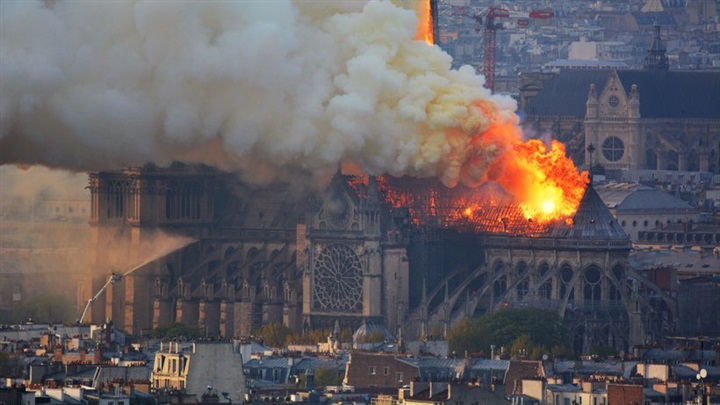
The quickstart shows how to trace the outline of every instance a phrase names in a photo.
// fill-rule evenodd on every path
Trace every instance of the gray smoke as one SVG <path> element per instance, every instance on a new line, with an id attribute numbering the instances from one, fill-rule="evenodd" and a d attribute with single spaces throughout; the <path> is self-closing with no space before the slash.
<path id="1" fill-rule="evenodd" d="M 268 179 L 283 171 L 303 170 L 313 172 L 334 169 L 340 161 L 353 161 L 366 172 L 440 176 L 448 185 L 456 184 L 463 166 L 473 155 L 490 164 L 507 146 L 471 142 L 494 124 L 516 123 L 515 104 L 510 98 L 490 95 L 483 87 L 484 79 L 468 67 L 451 70 L 451 58 L 439 48 L 413 39 L 417 22 L 415 12 L 388 1 L 106 1 L 57 1 L 51 2 L 1 1 L 0 9 L 0 164 L 36 164 L 78 170 L 103 170 L 152 162 L 162 166 L 176 160 L 211 164 L 225 169 L 256 173 Z M 483 167 L 473 167 L 474 176 L 482 176 Z"/>

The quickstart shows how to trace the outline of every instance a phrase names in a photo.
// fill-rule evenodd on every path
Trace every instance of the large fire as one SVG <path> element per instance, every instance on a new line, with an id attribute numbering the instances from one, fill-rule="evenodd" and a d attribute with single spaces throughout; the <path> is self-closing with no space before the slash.
<path id="1" fill-rule="evenodd" d="M 430 0 L 418 0 L 416 7 L 416 11 L 418 18 L 418 24 L 416 30 L 415 40 L 424 40 L 428 45 L 434 45 L 434 32 Z"/>
<path id="2" fill-rule="evenodd" d="M 541 140 L 532 139 L 525 142 L 516 142 L 513 147 L 499 160 L 494 164 L 503 167 L 504 174 L 495 180 L 503 189 L 517 198 L 519 206 L 525 217 L 543 223 L 568 218 L 574 214 L 577 209 L 588 182 L 588 172 L 579 173 L 570 159 L 566 157 L 564 145 L 557 141 L 552 141 L 549 150 Z"/>
<path id="3" fill-rule="evenodd" d="M 518 235 L 537 235 L 546 232 L 549 226 L 559 223 L 572 224 L 571 220 L 579 205 L 588 182 L 588 172 L 579 173 L 570 159 L 565 156 L 565 148 L 560 142 L 552 141 L 549 148 L 542 141 L 534 139 L 524 142 L 517 141 L 503 156 L 493 163 L 489 172 L 493 177 L 485 178 L 476 185 L 462 184 L 449 188 L 436 179 L 395 178 L 386 175 L 377 180 L 384 200 L 394 208 L 408 208 L 412 220 L 418 225 L 428 224 L 468 231 L 502 233 Z"/>
<path id="4" fill-rule="evenodd" d="M 577 209 L 588 182 L 587 172 L 579 173 L 570 159 L 566 157 L 564 144 L 553 140 L 549 146 L 537 139 L 523 141 L 521 131 L 515 122 L 498 118 L 496 107 L 489 103 L 480 102 L 474 105 L 486 117 L 494 117 L 488 128 L 481 133 L 470 136 L 466 133 L 447 137 L 453 154 L 458 156 L 458 168 L 445 168 L 441 181 L 448 188 L 429 185 L 425 180 L 423 186 L 404 189 L 402 184 L 385 180 L 381 182 L 388 202 L 395 207 L 405 207 L 415 211 L 413 217 L 417 222 L 432 216 L 449 226 L 467 225 L 475 230 L 532 234 L 542 232 L 548 224 L 563 220 L 568 222 Z M 433 45 L 433 24 L 430 0 L 418 0 L 416 8 L 418 23 L 415 38 Z M 478 187 L 492 181 L 502 188 L 502 192 L 492 192 L 486 187 Z"/>

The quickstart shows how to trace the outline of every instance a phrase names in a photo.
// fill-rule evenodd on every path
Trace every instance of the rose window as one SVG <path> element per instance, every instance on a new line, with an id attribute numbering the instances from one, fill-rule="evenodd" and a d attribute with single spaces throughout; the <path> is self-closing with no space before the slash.
<path id="1" fill-rule="evenodd" d="M 619 106 L 619 98 L 616 96 L 614 95 L 609 98 L 608 102 L 610 106 L 610 107 L 614 108 Z"/>
<path id="2" fill-rule="evenodd" d="M 354 250 L 347 245 L 337 244 L 330 244 L 318 254 L 314 264 L 313 281 L 313 297 L 314 309 L 335 312 L 354 312 L 362 310 L 362 267 L 360 259 Z"/>
<path id="3" fill-rule="evenodd" d="M 623 157 L 624 153 L 624 144 L 622 140 L 614 136 L 610 136 L 604 140 L 602 147 L 602 151 L 603 155 L 608 161 L 613 162 L 619 161 Z"/>

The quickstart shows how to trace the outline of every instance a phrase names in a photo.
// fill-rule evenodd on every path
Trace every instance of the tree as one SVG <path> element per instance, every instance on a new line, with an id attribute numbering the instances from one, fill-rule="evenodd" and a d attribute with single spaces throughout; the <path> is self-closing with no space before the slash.
<path id="1" fill-rule="evenodd" d="M 467 320 L 459 322 L 449 333 L 449 342 L 450 350 L 457 353 L 472 352 L 487 352 L 492 344 L 499 348 L 508 347 L 513 355 L 521 352 L 529 357 L 538 358 L 548 353 L 548 348 L 557 348 L 557 352 L 563 352 L 569 341 L 567 330 L 562 320 L 556 313 L 533 308 L 521 308 L 500 311 L 474 320 Z"/>
<path id="2" fill-rule="evenodd" d="M 314 379 L 315 387 L 335 386 L 341 385 L 343 378 L 340 374 L 337 369 L 321 366 L 314 369 L 315 376 Z"/>
<path id="3" fill-rule="evenodd" d="M 292 335 L 291 339 L 293 343 L 300 344 L 314 344 L 327 342 L 327 339 L 333 331 L 329 329 L 314 329 L 307 331 L 301 335 Z"/>
<path id="4" fill-rule="evenodd" d="M 511 356 L 525 356 L 529 355 L 534 346 L 531 341 L 530 336 L 526 334 L 518 336 L 515 340 L 512 345 L 510 351 Z"/>
<path id="5" fill-rule="evenodd" d="M 382 342 L 386 339 L 383 333 L 379 331 L 373 331 L 367 334 L 362 334 L 358 336 L 357 342 L 360 343 L 377 343 Z"/>
<path id="6" fill-rule="evenodd" d="M 163 325 L 159 326 L 153 330 L 153 336 L 156 338 L 166 339 L 187 338 L 192 339 L 201 337 L 202 333 L 198 327 L 192 327 L 183 325 L 179 323 L 173 323 L 171 324 Z"/>
<path id="7" fill-rule="evenodd" d="M 340 338 L 340 342 L 345 343 L 352 343 L 353 339 L 353 333 L 352 329 L 348 328 L 346 328 L 341 331 Z"/>
<path id="8" fill-rule="evenodd" d="M 489 316 L 480 318 L 479 322 L 493 332 L 494 344 L 501 346 L 510 346 L 520 335 L 528 334 L 530 342 L 537 345 L 548 347 L 567 344 L 568 340 L 568 332 L 561 318 L 554 312 L 533 308 L 522 308 L 499 311 Z"/>
<path id="9" fill-rule="evenodd" d="M 466 318 L 458 322 L 448 333 L 448 342 L 450 350 L 459 353 L 479 353 L 487 351 L 492 343 L 492 337 L 490 332 L 484 327 L 476 322 Z"/>
<path id="10" fill-rule="evenodd" d="M 561 358 L 572 359 L 576 357 L 574 352 L 570 348 L 567 344 L 562 346 L 558 345 L 553 347 L 550 352 L 551 358 Z"/>
<path id="11" fill-rule="evenodd" d="M 280 323 L 271 323 L 266 325 L 265 325 L 255 332 L 254 335 L 259 337 L 263 340 L 263 344 L 277 348 L 285 347 L 292 338 L 293 334 L 290 328 Z"/>
<path id="12" fill-rule="evenodd" d="M 602 358 L 605 358 L 617 356 L 619 354 L 615 348 L 606 346 L 591 346 L 589 350 L 589 354 L 598 356 Z"/>

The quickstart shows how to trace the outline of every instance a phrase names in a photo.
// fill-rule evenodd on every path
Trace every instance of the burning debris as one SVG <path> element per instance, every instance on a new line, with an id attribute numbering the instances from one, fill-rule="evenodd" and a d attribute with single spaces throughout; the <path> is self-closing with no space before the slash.
<path id="1" fill-rule="evenodd" d="M 537 236 L 549 234 L 550 228 L 572 224 L 572 217 L 580 201 L 581 195 L 573 209 L 562 212 L 558 210 L 553 217 L 541 215 L 537 217 L 528 216 L 525 206 L 494 182 L 487 182 L 477 187 L 461 185 L 449 189 L 437 180 L 406 177 L 381 176 L 377 178 L 380 197 L 389 207 L 408 210 L 409 218 L 414 225 L 446 228 L 468 233 L 495 233 L 519 236 Z M 352 188 L 364 199 L 367 192 L 368 178 L 363 176 L 354 176 L 348 180 Z"/>

